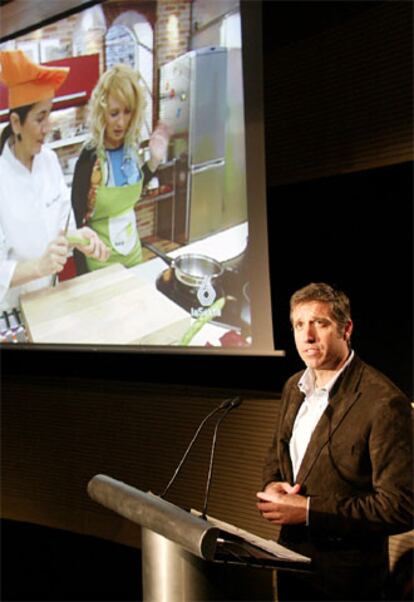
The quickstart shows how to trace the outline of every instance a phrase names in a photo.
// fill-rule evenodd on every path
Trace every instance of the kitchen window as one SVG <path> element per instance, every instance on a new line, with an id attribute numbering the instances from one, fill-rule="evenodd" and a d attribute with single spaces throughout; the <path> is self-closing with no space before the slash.
<path id="1" fill-rule="evenodd" d="M 147 96 L 147 104 L 142 133 L 142 138 L 149 138 L 152 131 L 153 89 L 153 29 L 145 17 L 135 11 L 126 11 L 117 17 L 109 29 L 105 38 L 105 48 L 106 70 L 118 63 L 128 64 L 140 73 Z"/>

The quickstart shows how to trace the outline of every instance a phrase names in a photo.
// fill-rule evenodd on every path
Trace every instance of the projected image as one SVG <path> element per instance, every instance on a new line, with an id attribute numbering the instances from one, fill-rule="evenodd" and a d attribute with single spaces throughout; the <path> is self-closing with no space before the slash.
<path id="1" fill-rule="evenodd" d="M 242 60 L 240 15 L 238 1 L 208 2 L 204 0 L 148 2 L 110 0 L 0 43 L 0 127 L 2 138 L 0 162 L 0 341 L 6 343 L 250 348 L 255 345 L 251 320 Z"/>

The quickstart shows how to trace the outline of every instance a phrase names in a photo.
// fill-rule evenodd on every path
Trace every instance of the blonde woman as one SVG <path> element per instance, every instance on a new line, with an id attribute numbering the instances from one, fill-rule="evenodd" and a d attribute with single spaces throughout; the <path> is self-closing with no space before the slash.
<path id="1" fill-rule="evenodd" d="M 159 124 L 150 137 L 149 144 L 151 157 L 145 165 L 140 165 L 139 154 L 139 138 L 145 110 L 145 100 L 139 74 L 126 65 L 116 65 L 102 75 L 93 92 L 90 103 L 90 130 L 91 138 L 85 146 L 76 164 L 72 188 L 72 200 L 77 224 L 89 227 L 96 231 L 111 251 L 109 259 L 104 263 L 98 262 L 93 258 L 86 258 L 86 271 L 91 271 L 113 263 L 120 263 L 127 267 L 135 266 L 142 261 L 142 251 L 138 233 L 134 208 L 140 198 L 143 187 L 164 157 L 167 149 L 169 137 L 166 125 Z M 78 272 L 85 271 L 85 266 L 81 266 L 82 257 L 77 256 Z"/>

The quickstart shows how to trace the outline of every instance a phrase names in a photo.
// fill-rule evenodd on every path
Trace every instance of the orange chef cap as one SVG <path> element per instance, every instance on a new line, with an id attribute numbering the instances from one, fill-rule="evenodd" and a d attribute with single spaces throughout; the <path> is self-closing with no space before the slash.
<path id="1" fill-rule="evenodd" d="M 8 87 L 9 97 L 9 109 L 31 104 L 54 97 L 56 90 L 63 84 L 70 70 L 68 67 L 46 67 L 35 64 L 28 58 L 22 50 L 10 50 L 6 51 L 0 51 L 0 81 Z"/>

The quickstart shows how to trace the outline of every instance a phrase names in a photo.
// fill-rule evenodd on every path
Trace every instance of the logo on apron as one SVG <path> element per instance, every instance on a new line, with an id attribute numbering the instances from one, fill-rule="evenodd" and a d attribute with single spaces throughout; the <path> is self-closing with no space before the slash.
<path id="1" fill-rule="evenodd" d="M 137 241 L 137 237 L 136 220 L 134 211 L 132 210 L 117 217 L 110 217 L 108 221 L 109 231 L 109 238 L 112 246 L 120 255 L 128 255 L 133 249 Z"/>

